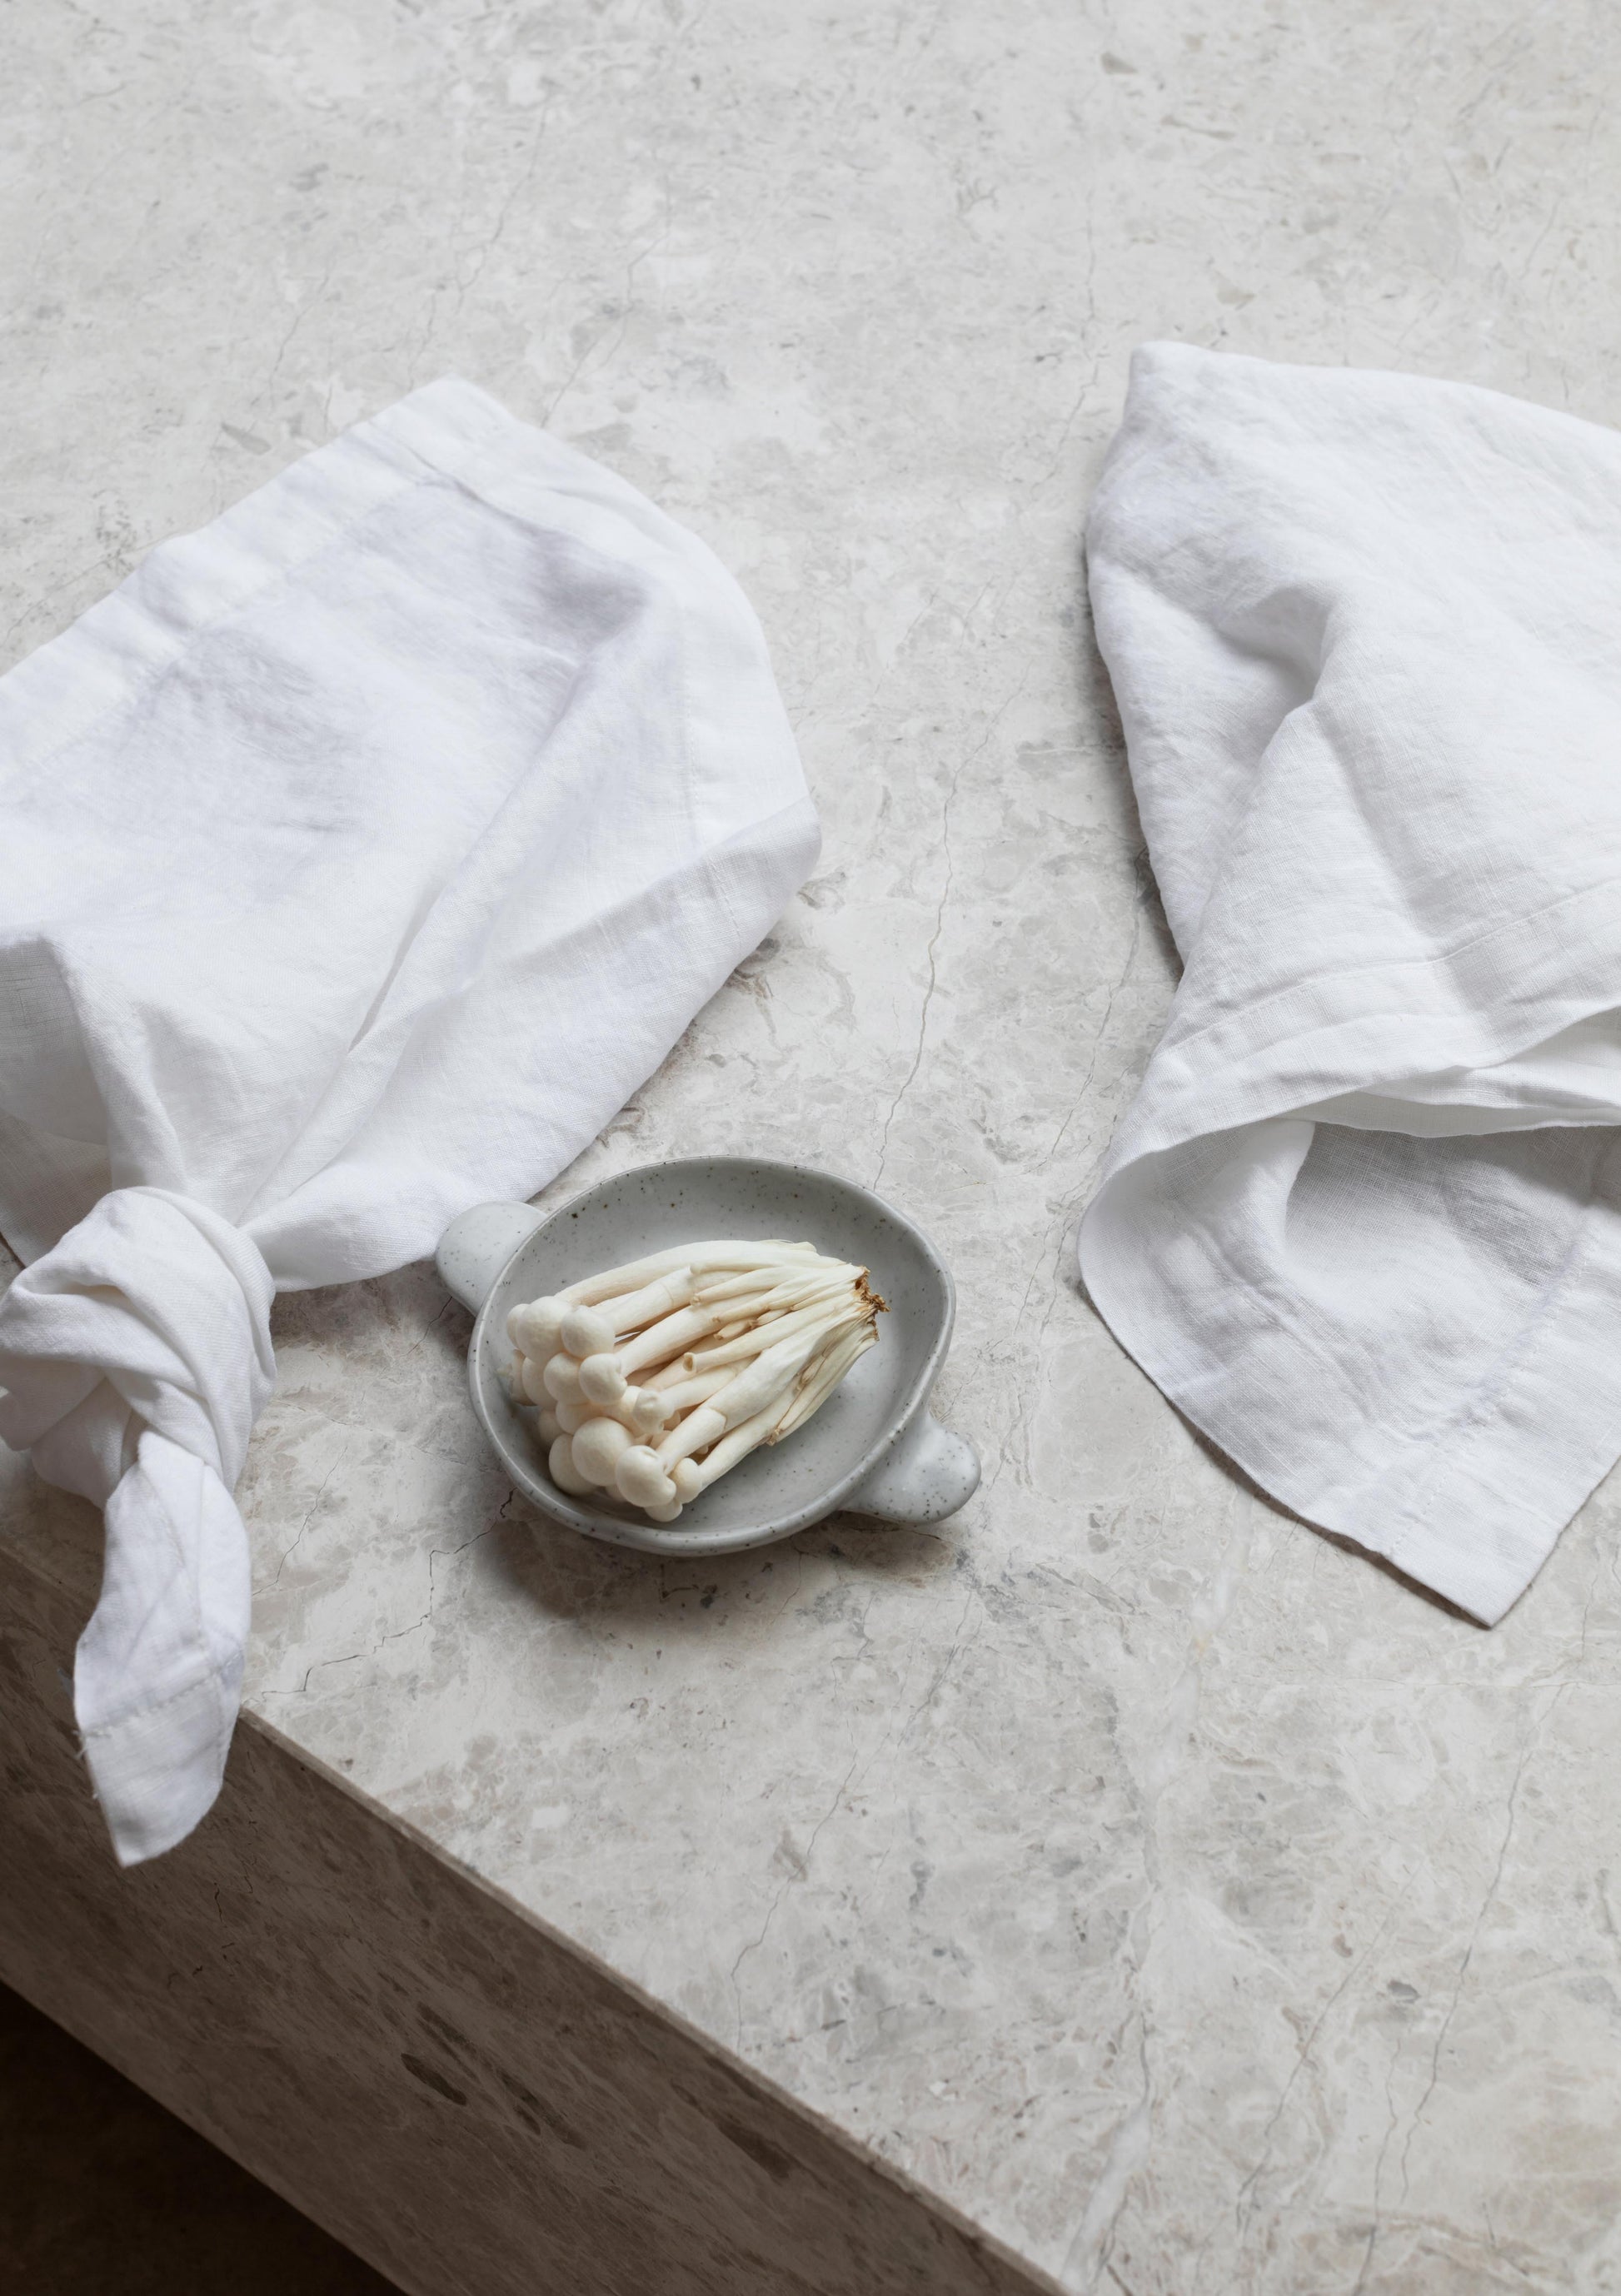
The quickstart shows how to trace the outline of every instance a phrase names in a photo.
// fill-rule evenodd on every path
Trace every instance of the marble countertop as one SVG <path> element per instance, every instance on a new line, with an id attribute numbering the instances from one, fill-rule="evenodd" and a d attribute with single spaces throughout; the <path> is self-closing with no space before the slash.
<path id="1" fill-rule="evenodd" d="M 1081 590 L 1080 523 L 1134 341 L 1161 333 L 1274 356 L 1450 373 L 1610 420 L 1621 415 L 1616 305 L 1621 20 L 1482 0 L 1170 0 L 1164 4 L 562 0 L 541 12 L 419 0 L 86 12 L 22 0 L 7 20 L 35 94 L 8 109 L 4 594 L 7 659 L 54 632 L 168 532 L 201 522 L 332 430 L 452 368 L 618 469 L 714 543 L 762 614 L 827 832 L 819 874 L 621 1118 L 551 1193 L 651 1158 L 736 1148 L 812 1160 L 885 1192 L 934 1236 L 958 1275 L 960 1324 L 937 1407 L 982 1447 L 985 1483 L 962 1516 L 920 1532 L 835 1520 L 772 1551 L 683 1566 L 585 1545 L 529 1516 L 480 1444 L 462 1384 L 467 1322 L 426 1268 L 278 1304 L 278 1380 L 243 1484 L 258 1578 L 248 1710 L 1078 2292 L 1605 2290 L 1621 2285 L 1620 1488 L 1601 1488 L 1518 1608 L 1490 1636 L 1267 1505 L 1214 1457 L 1121 1355 L 1077 1292 L 1072 1231 L 1165 1010 L 1173 976 Z M 5 1468 L 8 1532 L 67 1570 L 92 1567 L 93 1520 Z"/>

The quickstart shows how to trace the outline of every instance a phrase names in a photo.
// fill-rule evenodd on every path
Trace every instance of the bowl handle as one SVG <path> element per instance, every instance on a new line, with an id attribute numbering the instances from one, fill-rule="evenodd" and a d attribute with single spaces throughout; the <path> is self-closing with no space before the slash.
<path id="1" fill-rule="evenodd" d="M 944 1428 L 926 1408 L 900 1434 L 877 1466 L 843 1503 L 845 1509 L 898 1523 L 927 1523 L 955 1513 L 974 1493 L 981 1479 L 981 1465 L 975 1446 L 967 1439 Z"/>
<path id="2" fill-rule="evenodd" d="M 474 1206 L 454 1219 L 442 1235 L 436 1254 L 436 1267 L 448 1289 L 462 1305 L 475 1314 L 481 1309 L 499 1273 L 519 1247 L 542 1222 L 545 1215 L 533 1205 L 511 1201 L 491 1201 Z"/>

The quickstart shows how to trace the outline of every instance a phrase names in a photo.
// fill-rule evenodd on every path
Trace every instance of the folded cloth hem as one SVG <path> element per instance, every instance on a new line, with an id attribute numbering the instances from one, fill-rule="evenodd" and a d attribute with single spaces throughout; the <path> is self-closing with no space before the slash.
<path id="1" fill-rule="evenodd" d="M 1271 1497 L 1319 1528 L 1351 1538 L 1487 1625 L 1497 1623 L 1536 1574 L 1568 1522 L 1621 1456 L 1621 1217 L 1602 1205 L 1590 1206 L 1570 1261 L 1501 1357 L 1503 1367 L 1421 1438 L 1395 1441 L 1378 1468 L 1326 1485 L 1309 1434 L 1298 1459 L 1288 1456 L 1289 1424 L 1223 1408 L 1219 1397 L 1232 1375 L 1183 1324 L 1159 1315 L 1136 1293 L 1130 1234 L 1111 1234 L 1107 1183 L 1083 1222 L 1078 1249 L 1088 1294 L 1115 1337 L 1181 1413 Z M 1292 1327 L 1289 1340 L 1312 1349 L 1313 1380 L 1332 1379 L 1338 1366 Z M 1281 1324 L 1278 1304 L 1250 1287 L 1258 1324 Z"/>
<path id="2" fill-rule="evenodd" d="M 292 578 L 350 534 L 356 523 L 432 472 L 513 516 L 513 491 L 539 484 L 555 527 L 568 529 L 607 557 L 646 562 L 650 538 L 661 561 L 679 556 L 685 531 L 577 450 L 512 414 L 477 386 L 452 374 L 425 385 L 377 414 L 300 455 L 203 527 L 171 537 L 152 548 L 122 583 L 0 678 L 0 733 L 9 766 L 39 766 L 127 701 L 142 683 L 168 670 L 197 637 L 256 605 L 274 586 Z M 479 485 L 468 468 L 498 442 L 532 465 L 506 487 Z M 599 510 L 605 505 L 638 534 L 635 548 L 612 541 Z M 571 515 L 558 496 L 579 496 Z M 656 525 L 632 512 L 651 511 Z"/>
<path id="3" fill-rule="evenodd" d="M 1156 1092 L 1144 1092 L 1121 1128 L 1108 1159 L 1112 1172 L 1141 1156 L 1189 1140 L 1275 1116 L 1303 1113 L 1331 1094 L 1398 1087 L 1403 1079 L 1447 1068 L 1474 1072 L 1515 1058 L 1563 1029 L 1621 1005 L 1621 880 L 1611 880 L 1544 910 L 1512 920 L 1460 950 L 1321 975 L 1273 993 L 1179 1037 L 1174 1018 L 1150 1064 Z M 1426 1003 L 1403 988 L 1401 1003 L 1370 1000 L 1370 977 L 1444 973 L 1466 955 L 1490 970 L 1478 987 L 1456 980 Z M 1403 1027 L 1403 1070 L 1393 1075 L 1375 1050 L 1387 1046 L 1393 1022 Z M 1572 979 L 1571 951 L 1583 950 L 1578 978 Z M 1512 1128 L 1527 1128 L 1538 1119 L 1528 1113 Z M 1515 980 L 1513 1000 L 1505 997 L 1502 982 Z M 1545 1121 L 1569 1121 L 1555 1111 Z"/>
<path id="4" fill-rule="evenodd" d="M 222 1677 L 216 1669 L 155 1707 L 142 1709 L 83 1735 L 86 1759 L 119 1865 L 127 1867 L 161 1855 L 190 1833 L 218 1797 L 229 1742 L 235 1701 L 227 1703 Z"/>

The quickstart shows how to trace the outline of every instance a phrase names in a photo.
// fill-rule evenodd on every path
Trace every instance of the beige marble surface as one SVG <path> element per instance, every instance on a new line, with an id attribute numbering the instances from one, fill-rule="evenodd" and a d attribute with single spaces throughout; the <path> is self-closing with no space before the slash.
<path id="1" fill-rule="evenodd" d="M 1621 2289 L 1620 1488 L 1601 1489 L 1508 1622 L 1489 1636 L 1259 1501 L 1205 1450 L 1114 1347 L 1075 1290 L 1069 1237 L 1166 1004 L 1171 974 L 1080 594 L 1079 523 L 1133 342 L 1148 335 L 1461 376 L 1617 421 L 1620 21 L 1610 9 L 1418 0 L 857 4 L 855 0 L 576 0 L 494 10 L 463 0 L 90 8 L 20 0 L 6 17 L 4 643 L 12 657 L 58 628 L 164 534 L 203 520 L 331 430 L 452 367 L 619 469 L 715 543 L 761 611 L 828 832 L 819 878 L 578 1172 L 728 1145 L 807 1156 L 887 1191 L 933 1233 L 958 1272 L 962 1317 L 939 1406 L 983 1447 L 986 1484 L 962 1517 L 926 1535 L 834 1522 L 772 1553 L 677 1569 L 539 1531 L 481 1453 L 460 1387 L 465 1322 L 425 1271 L 282 1303 L 279 1375 L 245 1481 L 259 1585 L 250 1709 L 1072 2288 L 1152 2296 Z M 9 1535 L 82 1572 L 88 1523 L 5 1467 Z"/>
<path id="2" fill-rule="evenodd" d="M 380 2270 L 406 2296 L 1060 2296 L 1057 2284 L 644 1995 L 572 1939 L 505 1898 L 253 1715 L 241 1726 L 213 1820 L 172 1853 L 123 1874 L 110 1867 L 57 1670 L 78 1604 L 0 1542 L 0 1974 Z M 84 2296 L 174 2289 L 144 2256 L 134 2278 L 74 2283 Z M 27 2277 L 4 2254 L 7 2296 L 68 2296 L 61 2275 Z M 83 2158 L 86 2205 L 105 2199 L 94 2147 Z M 205 2271 L 204 2291 L 231 2285 Z"/>

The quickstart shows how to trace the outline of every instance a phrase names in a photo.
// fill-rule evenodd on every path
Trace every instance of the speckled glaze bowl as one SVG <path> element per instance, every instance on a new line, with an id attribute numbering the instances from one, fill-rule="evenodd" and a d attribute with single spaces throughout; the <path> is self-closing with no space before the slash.
<path id="1" fill-rule="evenodd" d="M 523 1203 L 478 1205 L 451 1223 L 436 1259 L 447 1288 L 477 1316 L 470 1349 L 469 1380 L 474 1411 L 515 1485 L 553 1520 L 597 1538 L 652 1552 L 704 1554 L 752 1547 L 786 1538 L 841 1507 L 895 1522 L 931 1522 L 956 1512 L 977 1488 L 981 1468 L 972 1444 L 938 1424 L 926 1406 L 950 1341 L 954 1287 L 941 1258 L 917 1228 L 867 1189 L 807 1168 L 743 1157 L 670 1161 L 605 1179 L 548 1215 Z M 780 1445 L 758 1448 L 692 1504 L 671 1526 L 659 1526 L 605 1496 L 579 1501 L 560 1492 L 545 1473 L 533 1409 L 513 1400 L 502 1374 L 512 1356 L 506 1327 L 510 1308 L 595 1272 L 675 1244 L 720 1236 L 811 1241 L 822 1250 L 866 1265 L 889 1310 L 879 1318 L 880 1344 L 868 1350 L 815 1416 Z"/>

